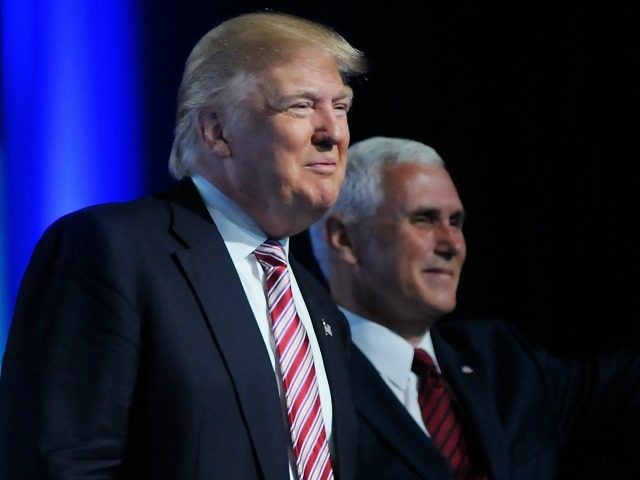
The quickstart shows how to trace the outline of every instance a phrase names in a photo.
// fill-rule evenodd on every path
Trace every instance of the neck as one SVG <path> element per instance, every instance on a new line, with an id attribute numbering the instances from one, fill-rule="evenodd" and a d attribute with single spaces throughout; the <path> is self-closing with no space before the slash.
<path id="1" fill-rule="evenodd" d="M 381 325 L 400 336 L 415 348 L 419 345 L 435 321 L 427 318 L 413 319 L 408 319 L 404 318 L 399 320 L 397 314 L 391 315 L 385 315 L 378 312 L 374 312 L 349 298 L 348 296 L 342 295 L 336 291 L 332 290 L 334 298 L 339 305 L 348 310 L 361 317 Z"/>
<path id="2" fill-rule="evenodd" d="M 359 316 L 379 324 L 399 335 L 413 346 L 418 345 L 439 317 L 422 308 L 417 305 L 411 306 L 397 304 L 397 302 L 390 303 L 369 291 L 365 294 L 354 287 L 351 277 L 335 267 L 329 280 L 329 284 L 333 299 L 340 305 Z"/>

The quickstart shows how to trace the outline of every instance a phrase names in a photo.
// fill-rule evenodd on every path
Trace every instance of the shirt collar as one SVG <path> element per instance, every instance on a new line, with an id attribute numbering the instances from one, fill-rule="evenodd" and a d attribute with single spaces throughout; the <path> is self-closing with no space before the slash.
<path id="1" fill-rule="evenodd" d="M 411 373 L 414 351 L 413 346 L 399 335 L 384 326 L 355 314 L 340 306 L 341 311 L 345 314 L 350 326 L 353 341 L 371 362 L 383 377 L 387 378 L 400 388 L 404 388 L 408 377 Z M 437 367 L 430 332 L 427 332 L 419 345 L 433 357 Z"/>
<path id="2" fill-rule="evenodd" d="M 240 259 L 244 259 L 252 255 L 256 248 L 266 240 L 267 236 L 249 215 L 216 187 L 200 175 L 195 174 L 192 179 L 217 227 L 234 262 Z M 289 245 L 289 238 L 279 239 L 288 257 Z"/>

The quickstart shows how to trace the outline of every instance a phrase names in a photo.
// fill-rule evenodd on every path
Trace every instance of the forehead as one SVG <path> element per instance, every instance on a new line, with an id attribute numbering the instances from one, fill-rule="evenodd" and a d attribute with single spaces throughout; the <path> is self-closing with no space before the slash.
<path id="1" fill-rule="evenodd" d="M 338 66 L 334 58 L 322 49 L 315 47 L 300 47 L 281 55 L 270 65 L 259 72 L 258 77 L 264 91 L 272 94 L 295 93 L 299 90 L 303 93 L 323 92 L 327 91 L 335 95 L 348 95 L 351 91 L 343 82 Z"/>
<path id="2" fill-rule="evenodd" d="M 450 176 L 444 166 L 424 165 L 412 163 L 393 165 L 384 168 L 382 185 L 384 197 L 380 210 L 400 211 L 414 210 L 420 208 L 427 208 L 450 211 L 461 210 L 463 207 L 456 188 Z"/>

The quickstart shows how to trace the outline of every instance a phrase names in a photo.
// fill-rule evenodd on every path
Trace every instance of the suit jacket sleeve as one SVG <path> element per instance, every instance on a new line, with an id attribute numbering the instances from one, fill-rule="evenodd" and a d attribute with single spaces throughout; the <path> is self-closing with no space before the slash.
<path id="1" fill-rule="evenodd" d="M 0 478 L 106 478 L 114 474 L 121 461 L 126 437 L 128 412 L 136 380 L 141 320 L 131 295 L 135 272 L 130 271 L 130 257 L 120 253 L 125 232 L 108 233 L 87 211 L 59 220 L 45 234 L 37 246 L 23 281 L 4 358 L 0 392 Z"/>
<path id="2" fill-rule="evenodd" d="M 543 354 L 546 374 L 553 404 L 557 409 L 558 437 L 562 446 L 559 478 L 637 478 L 640 473 L 640 457 L 636 454 L 640 449 L 640 353 L 628 351 L 621 351 L 611 354 L 594 355 L 575 362 Z"/>

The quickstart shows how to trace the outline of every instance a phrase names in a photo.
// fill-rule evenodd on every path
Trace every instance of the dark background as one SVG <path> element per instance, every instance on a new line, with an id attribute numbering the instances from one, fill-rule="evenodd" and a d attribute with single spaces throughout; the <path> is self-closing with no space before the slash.
<path id="1" fill-rule="evenodd" d="M 434 147 L 447 163 L 469 214 L 465 230 L 469 251 L 455 316 L 504 318 L 517 326 L 533 341 L 562 354 L 589 353 L 640 345 L 638 278 L 637 192 L 640 187 L 638 117 L 640 110 L 639 80 L 640 54 L 635 12 L 628 6 L 545 5 L 539 2 L 518 2 L 517 6 L 497 6 L 475 1 L 470 5 L 454 2 L 323 2 L 184 1 L 147 2 L 142 10 L 145 111 L 145 151 L 149 193 L 172 185 L 166 166 L 172 140 L 176 93 L 185 59 L 198 39 L 217 23 L 239 13 L 268 8 L 300 15 L 333 27 L 369 57 L 370 71 L 365 79 L 354 84 L 356 96 L 350 119 L 352 142 L 374 135 L 415 138 Z M 316 272 L 304 233 L 294 240 L 293 252 Z"/>

